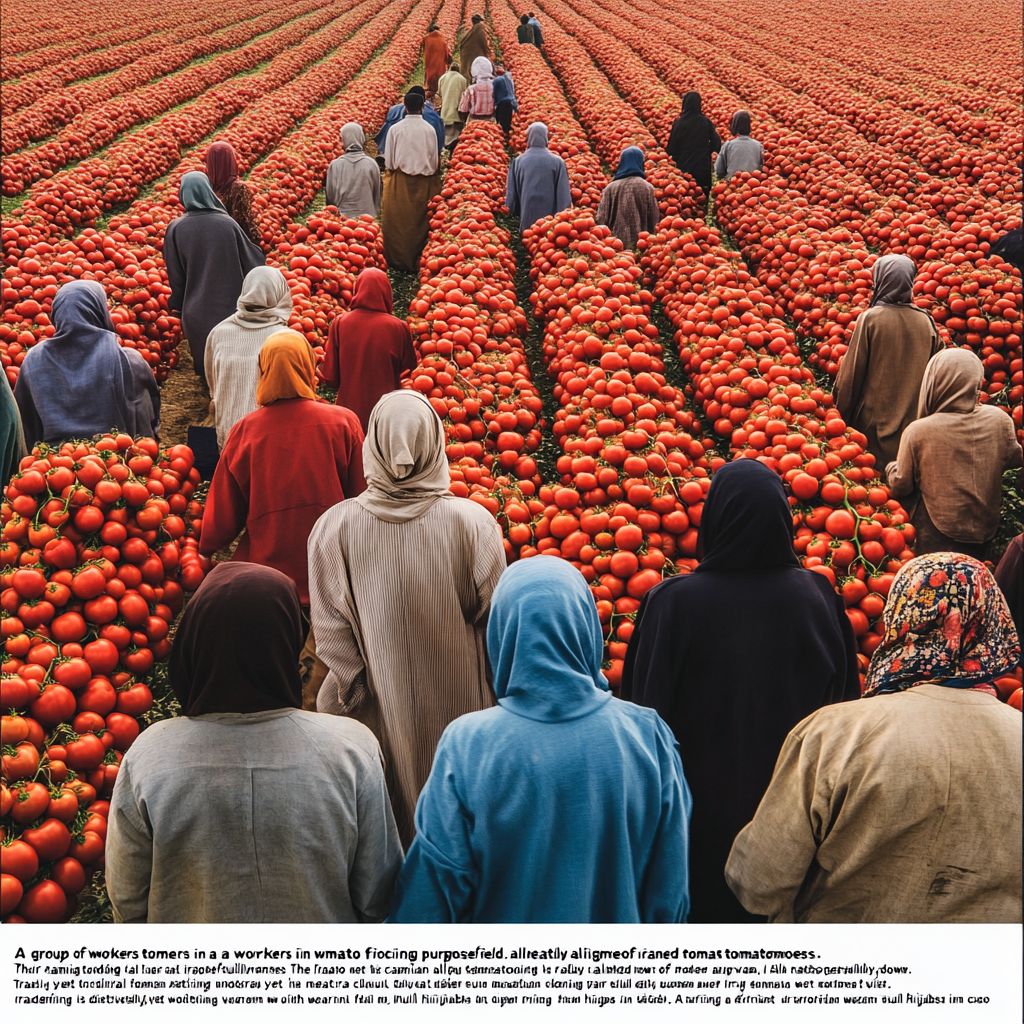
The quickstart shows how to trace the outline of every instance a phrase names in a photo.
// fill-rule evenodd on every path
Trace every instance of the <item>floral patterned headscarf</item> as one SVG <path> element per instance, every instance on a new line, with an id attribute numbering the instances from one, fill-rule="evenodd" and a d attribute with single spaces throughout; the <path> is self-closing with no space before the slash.
<path id="1" fill-rule="evenodd" d="M 864 697 L 895 692 L 928 683 L 966 689 L 978 689 L 997 695 L 991 680 L 1015 668 L 1020 654 L 1019 640 L 1006 601 L 988 568 L 973 558 L 959 553 L 937 553 L 909 560 L 895 576 L 884 611 L 885 636 L 870 661 Z"/>

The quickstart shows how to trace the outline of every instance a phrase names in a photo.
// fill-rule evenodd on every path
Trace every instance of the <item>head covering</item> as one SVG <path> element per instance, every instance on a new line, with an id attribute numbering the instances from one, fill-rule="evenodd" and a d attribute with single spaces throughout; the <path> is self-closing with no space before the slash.
<path id="1" fill-rule="evenodd" d="M 915 264 L 909 256 L 891 254 L 880 257 L 872 267 L 873 295 L 870 306 L 911 304 L 913 283 L 917 272 Z"/>
<path id="2" fill-rule="evenodd" d="M 0 382 L 0 479 L 9 480 L 13 473 L 16 465 L 27 452 L 21 416 L 9 382 L 4 374 L 4 380 Z"/>
<path id="3" fill-rule="evenodd" d="M 734 136 L 749 136 L 751 129 L 751 117 L 748 111 L 744 110 L 739 110 L 734 114 L 730 123 L 730 133 Z"/>
<path id="4" fill-rule="evenodd" d="M 347 122 L 340 130 L 340 137 L 345 155 L 353 154 L 357 157 L 365 152 L 365 132 L 357 122 Z"/>
<path id="5" fill-rule="evenodd" d="M 980 561 L 959 553 L 941 552 L 909 560 L 895 575 L 884 612 L 885 636 L 870 661 L 864 697 L 894 692 L 929 683 L 964 689 L 978 689 L 997 694 L 991 680 L 1014 669 L 1020 656 L 1019 641 L 1008 606 L 991 573 Z"/>
<path id="6" fill-rule="evenodd" d="M 363 447 L 363 467 L 368 490 L 354 499 L 379 518 L 388 522 L 405 522 L 422 516 L 438 500 L 452 497 L 449 490 L 450 479 L 445 451 L 445 436 L 442 422 L 426 398 L 413 390 L 401 390 L 385 393 L 374 407 L 370 415 Z"/>
<path id="7" fill-rule="evenodd" d="M 356 279 L 356 284 L 350 309 L 362 309 L 389 314 L 393 313 L 393 296 L 391 283 L 386 273 L 378 268 L 371 267 L 363 270 Z"/>
<path id="8" fill-rule="evenodd" d="M 527 148 L 547 148 L 549 139 L 549 130 L 545 123 L 541 122 L 534 122 L 529 125 L 527 132 Z"/>
<path id="9" fill-rule="evenodd" d="M 177 631 L 169 665 L 169 682 L 186 716 L 220 713 L 253 713 L 283 708 L 302 708 L 298 658 L 306 636 L 296 584 L 286 575 L 267 566 L 242 561 L 217 564 L 190 600 Z"/>
<path id="10" fill-rule="evenodd" d="M 245 276 L 237 304 L 237 312 L 230 317 L 231 322 L 237 326 L 248 329 L 260 329 L 279 324 L 283 326 L 287 324 L 293 309 L 293 303 L 287 280 L 277 267 L 261 266 L 253 269 Z"/>
<path id="11" fill-rule="evenodd" d="M 780 566 L 799 566 L 793 546 L 791 512 L 782 482 L 776 473 L 757 460 L 741 458 L 723 467 L 715 473 L 704 504 L 700 525 L 699 546 L 705 553 L 696 571 L 753 572 Z"/>
<path id="12" fill-rule="evenodd" d="M 276 401 L 299 398 L 316 401 L 315 382 L 315 358 L 311 347 L 303 336 L 292 330 L 283 330 L 268 337 L 259 352 L 259 375 L 256 394 L 257 406 L 265 407 Z"/>
<path id="13" fill-rule="evenodd" d="M 471 66 L 471 74 L 476 82 L 491 80 L 493 76 L 493 66 L 491 62 L 487 57 L 479 56 L 474 59 Z"/>
<path id="14" fill-rule="evenodd" d="M 699 92 L 691 91 L 683 95 L 681 112 L 681 116 L 694 115 L 698 115 L 702 113 L 702 100 Z"/>
<path id="15" fill-rule="evenodd" d="M 450 64 L 449 71 L 460 72 L 460 62 L 457 60 L 452 60 Z"/>
<path id="16" fill-rule="evenodd" d="M 618 180 L 635 177 L 646 178 L 645 169 L 645 157 L 642 149 L 637 146 L 630 146 L 622 151 L 617 169 L 613 180 Z"/>
<path id="17" fill-rule="evenodd" d="M 487 648 L 494 675 L 494 689 L 500 706 L 513 713 L 537 721 L 567 721 L 597 710 L 611 695 L 601 669 L 604 639 L 595 603 L 581 574 L 563 560 L 551 557 L 538 557 L 514 563 L 503 573 L 494 592 L 487 626 Z"/>
<path id="18" fill-rule="evenodd" d="M 238 167 L 236 154 L 233 148 L 228 142 L 214 142 L 207 151 L 204 162 L 211 187 L 216 194 L 226 194 L 238 179 Z"/>
<path id="19" fill-rule="evenodd" d="M 927 363 L 922 381 L 917 415 L 919 419 L 937 413 L 949 413 L 970 414 L 975 410 L 979 393 L 984 381 L 984 365 L 973 352 L 959 348 L 952 348 L 939 351 Z"/>
<path id="20" fill-rule="evenodd" d="M 186 173 L 182 178 L 179 189 L 179 199 L 188 213 L 199 212 L 216 212 L 227 213 L 226 209 L 213 191 L 209 179 L 205 173 L 197 171 Z"/>

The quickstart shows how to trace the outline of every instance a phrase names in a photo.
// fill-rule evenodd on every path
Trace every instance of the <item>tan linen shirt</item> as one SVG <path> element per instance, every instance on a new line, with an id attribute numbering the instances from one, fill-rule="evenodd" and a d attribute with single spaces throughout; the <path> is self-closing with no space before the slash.
<path id="1" fill-rule="evenodd" d="M 447 126 L 462 122 L 459 113 L 459 103 L 465 90 L 469 86 L 466 80 L 458 71 L 448 71 L 439 79 L 437 91 L 441 99 L 441 106 L 440 115 L 443 123 Z"/>
<path id="2" fill-rule="evenodd" d="M 943 348 L 935 323 L 924 310 L 907 305 L 879 305 L 863 311 L 857 319 L 849 349 L 841 361 L 834 388 L 835 403 L 847 424 L 864 433 L 868 439 L 868 450 L 876 457 L 876 469 L 883 472 L 888 463 L 896 459 L 902 432 L 917 416 L 918 399 L 925 368 L 931 356 Z"/>
<path id="3" fill-rule="evenodd" d="M 752 821 L 736 838 L 725 871 L 727 882 L 749 912 L 768 915 L 772 922 L 850 923 L 1021 922 L 1021 714 L 984 692 L 926 684 L 896 693 L 825 707 L 795 726 L 785 742 L 770 785 Z"/>
<path id="4" fill-rule="evenodd" d="M 389 130 L 385 144 L 385 162 L 387 170 L 398 170 L 407 175 L 420 176 L 431 176 L 438 172 L 439 162 L 437 132 L 420 114 L 406 113 L 405 117 Z"/>

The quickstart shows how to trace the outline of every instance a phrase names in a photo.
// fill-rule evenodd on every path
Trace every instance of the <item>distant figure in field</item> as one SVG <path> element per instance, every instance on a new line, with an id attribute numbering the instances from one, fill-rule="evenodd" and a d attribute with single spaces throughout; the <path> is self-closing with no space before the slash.
<path id="1" fill-rule="evenodd" d="M 452 61 L 449 70 L 439 80 L 437 94 L 441 102 L 440 112 L 445 131 L 445 146 L 452 152 L 462 129 L 463 121 L 459 106 L 462 96 L 469 84 L 459 71 L 459 61 Z"/>
<path id="2" fill-rule="evenodd" d="M 494 71 L 492 62 L 487 57 L 478 57 L 472 62 L 472 84 L 464 91 L 458 110 L 470 120 L 493 120 L 495 102 L 494 98 L 493 83 Z"/>
<path id="3" fill-rule="evenodd" d="M 382 188 L 382 180 L 379 166 L 365 151 L 365 133 L 357 122 L 349 122 L 339 130 L 344 153 L 329 164 L 326 179 L 326 203 L 337 208 L 340 216 L 354 219 L 367 214 L 375 217 L 379 216 Z"/>
<path id="4" fill-rule="evenodd" d="M 548 128 L 543 122 L 535 122 L 528 127 L 526 151 L 512 161 L 508 171 L 506 205 L 510 212 L 520 217 L 520 229 L 522 233 L 541 218 L 553 215 L 572 206 L 567 167 L 563 159 L 548 149 Z"/>
<path id="5" fill-rule="evenodd" d="M 661 216 L 653 185 L 646 180 L 644 152 L 640 147 L 632 146 L 623 150 L 614 178 L 605 188 L 595 216 L 595 223 L 609 226 L 614 235 L 622 241 L 625 250 L 635 250 L 640 231 L 654 232 Z"/>
<path id="6" fill-rule="evenodd" d="M 426 96 L 430 97 L 436 92 L 439 79 L 444 74 L 451 55 L 445 38 L 436 23 L 431 25 L 424 42 L 424 67 Z"/>
<path id="7" fill-rule="evenodd" d="M 482 15 L 474 14 L 471 20 L 471 28 L 462 41 L 460 47 L 460 72 L 465 79 L 469 81 L 474 60 L 479 57 L 491 58 L 491 49 L 489 43 L 485 24 Z"/>
<path id="8" fill-rule="evenodd" d="M 519 110 L 515 92 L 514 83 L 511 76 L 503 66 L 495 69 L 495 77 L 492 84 L 492 91 L 494 102 L 494 114 L 495 118 L 502 128 L 507 142 L 510 133 L 513 113 Z"/>
<path id="9" fill-rule="evenodd" d="M 239 225 L 254 244 L 260 246 L 262 242 L 260 232 L 252 211 L 252 190 L 238 175 L 237 156 L 232 146 L 226 142 L 214 142 L 207 151 L 204 162 L 211 187 L 229 214 Z"/>
<path id="10" fill-rule="evenodd" d="M 698 92 L 692 91 L 684 94 L 681 113 L 674 123 L 665 149 L 680 171 L 690 175 L 703 190 L 706 198 L 710 193 L 712 177 L 712 154 L 721 151 L 722 141 L 712 123 L 701 111 L 701 97 Z"/>
<path id="11" fill-rule="evenodd" d="M 389 131 L 384 152 L 386 171 L 381 221 L 385 254 L 388 266 L 414 273 L 418 268 L 418 261 L 428 235 L 428 202 L 441 189 L 440 150 L 434 130 L 423 118 L 424 99 L 421 94 L 410 92 L 405 96 L 406 116 Z"/>
<path id="12" fill-rule="evenodd" d="M 426 91 L 424 87 L 419 85 L 413 85 L 407 94 L 418 95 L 424 99 L 423 107 L 421 112 L 424 120 L 432 126 L 437 136 L 438 155 L 442 154 L 445 143 L 444 125 L 438 112 L 433 104 L 426 99 Z M 383 156 L 386 146 L 387 136 L 391 128 L 406 116 L 407 109 L 403 96 L 398 103 L 389 108 L 384 124 L 374 138 L 378 152 L 377 162 L 383 168 Z"/>
<path id="13" fill-rule="evenodd" d="M 525 14 L 520 17 L 520 23 L 517 27 L 517 40 L 520 44 L 524 44 L 536 45 L 533 29 L 529 22 L 529 16 Z"/>
<path id="14" fill-rule="evenodd" d="M 886 255 L 875 261 L 872 271 L 874 289 L 870 308 L 858 315 L 849 348 L 840 364 L 834 387 L 835 404 L 847 424 L 866 435 L 869 450 L 876 458 L 875 468 L 880 471 L 897 459 L 902 432 L 917 417 L 921 384 L 928 361 L 944 347 L 931 316 L 911 301 L 916 268 L 912 259 L 905 255 Z"/>
<path id="15" fill-rule="evenodd" d="M 763 169 L 763 148 L 761 144 L 750 137 L 751 121 L 749 112 L 742 110 L 735 113 L 730 124 L 730 132 L 733 137 L 726 141 L 722 146 L 715 164 L 715 174 L 720 178 L 728 180 L 737 172 L 759 171 Z"/>
<path id="16" fill-rule="evenodd" d="M 532 11 L 528 13 L 529 24 L 533 31 L 534 43 L 540 49 L 543 45 L 543 36 L 540 23 L 536 16 Z"/>
<path id="17" fill-rule="evenodd" d="M 178 195 L 186 213 L 169 223 L 166 228 L 163 251 L 171 293 L 168 304 L 171 311 L 180 310 L 182 333 L 188 342 L 196 374 L 205 382 L 205 346 L 210 331 L 220 322 L 234 313 L 246 274 L 255 267 L 265 265 L 265 255 L 231 217 L 213 191 L 205 173 L 191 171 L 182 177 Z"/>

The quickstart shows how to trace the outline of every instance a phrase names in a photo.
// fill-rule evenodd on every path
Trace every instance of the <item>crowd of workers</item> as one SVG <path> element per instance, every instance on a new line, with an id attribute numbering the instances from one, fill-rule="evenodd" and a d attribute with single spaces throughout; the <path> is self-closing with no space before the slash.
<path id="1" fill-rule="evenodd" d="M 628 647 L 620 698 L 614 700 L 602 673 L 603 629 L 584 577 L 561 559 L 538 557 L 507 566 L 500 528 L 486 509 L 450 494 L 443 424 L 424 397 L 400 385 L 417 361 L 409 326 L 394 315 L 390 279 L 377 268 L 360 273 L 350 309 L 331 324 L 321 375 L 338 399 L 320 401 L 313 349 L 288 325 L 293 305 L 285 275 L 266 265 L 232 147 L 218 142 L 180 188 L 185 214 L 167 226 L 164 253 L 175 308 L 209 397 L 220 453 L 206 505 L 200 551 L 211 555 L 235 545 L 232 561 L 217 564 L 186 607 L 171 654 L 170 681 L 183 715 L 147 728 L 124 757 L 112 801 L 106 858 L 107 884 L 117 921 L 695 921 L 1021 921 L 1021 715 L 997 700 L 993 680 L 1019 665 L 1024 596 L 1021 537 L 1015 538 L 995 575 L 983 563 L 998 527 L 1002 472 L 1022 465 L 1010 417 L 978 400 L 985 374 L 973 352 L 943 348 L 930 315 L 912 304 L 913 260 L 889 255 L 874 262 L 872 307 L 861 314 L 834 389 L 844 420 L 860 431 L 917 532 L 916 554 L 891 581 L 884 633 L 860 693 L 854 636 L 841 599 L 821 576 L 803 569 L 793 549 L 790 506 L 778 475 L 757 461 L 738 460 L 715 473 L 700 520 L 701 561 L 692 574 L 667 579 L 644 597 Z M 456 63 L 436 25 L 426 38 L 425 82 L 392 107 L 376 139 L 385 179 L 355 122 L 341 128 L 342 153 L 327 169 L 327 200 L 346 216 L 381 215 L 388 266 L 415 270 L 426 235 L 426 205 L 440 187 L 441 157 L 465 119 L 493 119 L 516 98 L 510 76 L 492 65 L 484 21 L 477 15 Z M 23 447 L 111 429 L 157 434 L 161 395 L 143 359 L 118 345 L 101 285 L 81 280 L 61 286 L 52 304 L 53 337 L 28 351 L 14 395 L 0 388 L 6 478 Z M 707 193 L 718 176 L 762 166 L 746 111 L 735 115 L 725 144 L 689 92 L 665 150 Z M 567 169 L 538 122 L 508 172 L 507 206 L 523 228 L 572 205 Z M 627 147 L 596 213 L 630 249 L 659 219 L 641 148 Z M 523 14 L 519 42 L 543 46 L 539 22 Z"/>

